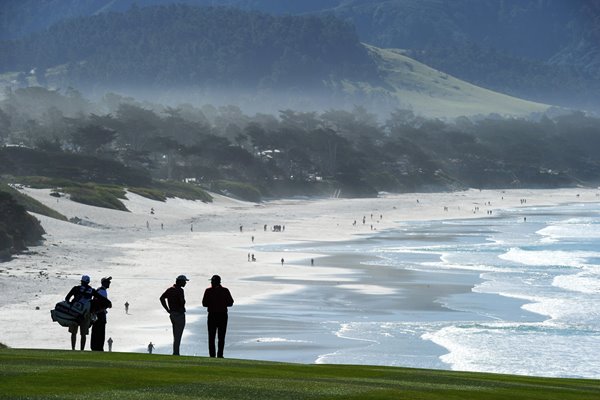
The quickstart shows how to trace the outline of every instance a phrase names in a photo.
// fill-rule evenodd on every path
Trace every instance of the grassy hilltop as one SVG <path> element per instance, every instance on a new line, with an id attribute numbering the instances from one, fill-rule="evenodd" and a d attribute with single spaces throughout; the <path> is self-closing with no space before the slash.
<path id="1" fill-rule="evenodd" d="M 378 93 L 378 98 L 389 96 L 398 100 L 401 104 L 413 109 L 428 117 L 456 117 L 467 115 L 498 113 L 504 115 L 522 116 L 546 111 L 550 106 L 513 97 L 474 85 L 437 70 L 406 56 L 404 51 L 399 49 L 384 49 L 364 44 L 378 67 L 379 71 L 387 86 L 373 86 L 366 82 L 344 82 L 346 91 L 351 92 L 360 90 L 371 95 Z"/>
<path id="2" fill-rule="evenodd" d="M 0 399 L 26 398 L 31 399 L 59 398 L 64 399 L 178 399 L 187 398 L 210 399 L 362 399 L 557 399 L 600 399 L 600 381 L 594 380 L 545 378 L 373 366 L 326 365 L 309 365 L 198 357 L 181 357 L 126 353 L 104 353 L 2 349 L 0 353 Z"/>

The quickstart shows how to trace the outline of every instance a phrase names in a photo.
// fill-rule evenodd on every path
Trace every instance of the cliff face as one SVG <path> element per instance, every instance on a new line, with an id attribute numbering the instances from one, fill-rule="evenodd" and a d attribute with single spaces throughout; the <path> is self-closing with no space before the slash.
<path id="1" fill-rule="evenodd" d="M 8 193 L 0 191 L 0 260 L 9 258 L 11 254 L 14 254 L 26 250 L 28 246 L 36 244 L 43 240 L 42 236 L 45 232 L 37 219 L 26 212 L 25 208 L 17 203 L 13 197 Z"/>

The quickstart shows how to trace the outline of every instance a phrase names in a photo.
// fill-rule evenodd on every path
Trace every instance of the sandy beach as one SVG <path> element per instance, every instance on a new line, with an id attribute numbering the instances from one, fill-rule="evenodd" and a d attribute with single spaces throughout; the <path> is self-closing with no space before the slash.
<path id="1" fill-rule="evenodd" d="M 182 353 L 188 355 L 207 355 L 200 351 L 190 351 L 189 342 L 204 343 L 206 339 L 204 325 L 205 311 L 201 306 L 201 298 L 211 276 L 218 273 L 236 301 L 230 313 L 227 353 L 246 341 L 246 350 L 254 346 L 256 354 L 267 351 L 278 352 L 280 361 L 288 361 L 285 350 L 294 350 L 294 342 L 277 343 L 278 332 L 292 332 L 311 318 L 311 312 L 335 314 L 335 301 L 344 302 L 344 298 L 330 298 L 331 288 L 343 289 L 346 296 L 367 295 L 375 309 L 381 296 L 397 296 L 399 307 L 406 310 L 444 310 L 436 298 L 470 290 L 471 282 L 442 280 L 425 283 L 411 271 L 396 271 L 394 276 L 383 275 L 363 264 L 364 255 L 328 256 L 318 253 L 279 252 L 263 251 L 270 245 L 289 245 L 306 242 L 338 242 L 371 235 L 397 227 L 405 221 L 487 218 L 502 209 L 599 201 L 597 189 L 513 190 L 472 190 L 449 193 L 384 194 L 374 199 L 291 199 L 267 201 L 259 204 L 238 201 L 215 194 L 213 204 L 176 199 L 156 202 L 128 192 L 125 204 L 130 212 L 101 209 L 51 197 L 48 190 L 26 189 L 22 191 L 70 218 L 77 217 L 84 221 L 79 225 L 36 215 L 47 233 L 43 244 L 0 266 L 0 342 L 12 347 L 70 349 L 69 335 L 66 329 L 51 321 L 49 312 L 79 280 L 82 274 L 91 275 L 93 286 L 98 287 L 103 276 L 113 276 L 109 295 L 114 307 L 108 313 L 107 337 L 114 339 L 113 351 L 143 351 L 151 340 L 159 353 L 169 353 L 172 338 L 169 320 L 158 299 L 180 273 L 191 279 L 185 289 L 188 308 L 188 323 L 182 344 Z M 327 342 L 307 353 L 306 357 L 289 361 L 314 362 L 314 356 L 326 350 Z M 304 311 L 286 317 L 286 301 Z M 305 292 L 312 285 L 311 296 L 296 302 L 296 294 Z M 273 232 L 273 225 L 282 225 L 282 232 Z M 124 302 L 130 303 L 128 315 L 124 309 Z M 306 349 L 299 337 L 298 348 Z M 257 261 L 248 261 L 253 253 Z"/>

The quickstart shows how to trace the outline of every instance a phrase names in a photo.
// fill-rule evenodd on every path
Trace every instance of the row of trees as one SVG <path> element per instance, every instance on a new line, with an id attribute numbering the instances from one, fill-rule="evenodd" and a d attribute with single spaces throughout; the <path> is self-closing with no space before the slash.
<path id="1" fill-rule="evenodd" d="M 39 89 L 18 89 L 0 103 L 0 136 L 5 142 L 32 147 L 47 153 L 73 153 L 83 156 L 116 161 L 130 168 L 145 170 L 155 178 L 180 180 L 191 178 L 207 184 L 224 179 L 250 183 L 272 195 L 283 194 L 282 190 L 300 192 L 325 182 L 342 188 L 345 195 L 372 195 L 379 191 L 411 191 L 467 187 L 554 186 L 584 183 L 597 184 L 600 170 L 600 157 L 594 149 L 600 148 L 600 119 L 576 113 L 551 118 L 544 116 L 529 120 L 495 117 L 446 121 L 422 118 L 406 110 L 396 110 L 383 122 L 360 106 L 350 110 L 330 110 L 319 112 L 280 111 L 278 115 L 257 114 L 248 116 L 236 106 L 216 107 L 209 105 L 198 107 L 188 104 L 172 107 L 138 102 L 113 94 L 107 95 L 99 104 L 81 100 L 79 109 L 71 109 L 74 92 L 33 97 L 28 91 Z M 35 98 L 60 98 L 59 102 L 40 104 Z M 128 177 L 142 176 L 123 169 Z"/>

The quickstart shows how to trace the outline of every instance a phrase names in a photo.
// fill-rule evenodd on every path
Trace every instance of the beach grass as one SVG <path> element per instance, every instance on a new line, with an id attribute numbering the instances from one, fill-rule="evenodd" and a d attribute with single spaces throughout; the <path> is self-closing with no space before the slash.
<path id="1" fill-rule="evenodd" d="M 44 399 L 48 398 L 73 399 L 177 399 L 186 398 L 209 399 L 396 399 L 579 399 L 600 399 L 600 380 L 543 378 L 508 375 L 372 366 L 295 364 L 258 361 L 128 353 L 112 353 L 74 352 L 50 350 L 2 349 L 0 353 L 0 399 Z"/>
<path id="2" fill-rule="evenodd" d="M 38 201 L 24 194 L 4 183 L 0 183 L 0 190 L 11 194 L 19 204 L 23 206 L 26 210 L 60 220 L 67 221 L 66 217 L 58 212 L 44 205 Z"/>
<path id="3" fill-rule="evenodd" d="M 67 194 L 72 201 L 87 205 L 124 211 L 128 211 L 122 200 L 126 199 L 126 188 L 118 185 L 98 184 L 90 182 L 82 183 L 60 178 L 55 178 L 39 176 L 28 176 L 24 177 L 12 177 L 6 181 L 25 185 L 32 188 L 50 188 L 55 198 Z M 127 190 L 150 199 L 164 202 L 168 197 L 177 197 L 192 200 L 198 200 L 207 203 L 212 201 L 212 197 L 203 189 L 196 185 L 173 181 L 154 181 L 151 187 L 128 187 Z M 0 180 L 0 190 L 10 191 L 27 210 L 59 219 L 66 220 L 65 217 L 36 201 L 11 188 Z"/>

